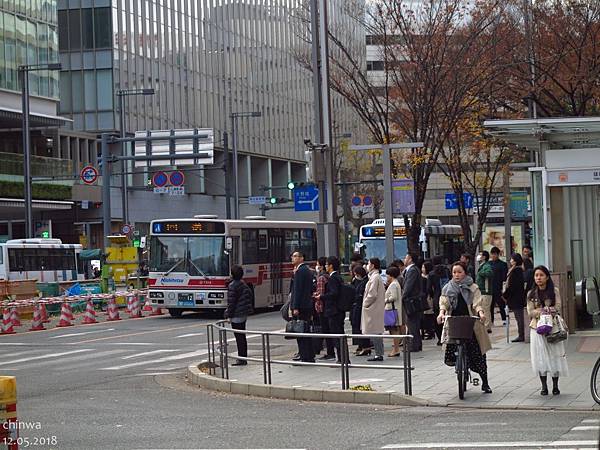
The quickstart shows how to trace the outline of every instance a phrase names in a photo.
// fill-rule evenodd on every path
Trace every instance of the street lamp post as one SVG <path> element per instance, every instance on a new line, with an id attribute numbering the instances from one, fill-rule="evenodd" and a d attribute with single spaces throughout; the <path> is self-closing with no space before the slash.
<path id="1" fill-rule="evenodd" d="M 236 128 L 237 122 L 237 118 L 248 117 L 261 117 L 262 113 L 259 111 L 254 111 L 250 112 L 232 112 L 230 116 L 232 124 L 232 138 L 233 160 L 234 189 L 234 219 L 239 219 L 239 190 L 238 167 L 237 142 L 237 132 Z M 230 181 L 226 180 L 226 184 Z"/>
<path id="2" fill-rule="evenodd" d="M 21 81 L 22 95 L 22 123 L 24 162 L 24 192 L 25 216 L 25 238 L 34 238 L 32 211 L 31 167 L 31 150 L 29 120 L 30 111 L 29 96 L 29 71 L 52 70 L 61 70 L 61 66 L 58 62 L 49 64 L 42 64 L 20 65 L 18 69 Z"/>
<path id="3" fill-rule="evenodd" d="M 118 89 L 116 94 L 119 99 L 120 117 L 120 137 L 123 138 L 126 136 L 126 124 L 124 108 L 125 108 L 125 96 L 148 95 L 154 95 L 155 91 L 151 88 L 146 89 Z M 122 196 L 123 224 L 129 224 L 128 209 L 128 200 L 127 177 L 127 162 L 123 159 L 121 168 L 122 172 L 121 180 L 122 184 Z M 126 156 L 126 144 L 123 140 L 121 144 L 122 150 L 122 156 Z"/>

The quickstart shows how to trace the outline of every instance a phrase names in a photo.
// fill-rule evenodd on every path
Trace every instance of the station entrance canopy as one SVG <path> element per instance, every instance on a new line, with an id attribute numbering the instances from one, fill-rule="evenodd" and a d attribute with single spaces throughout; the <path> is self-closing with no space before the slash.
<path id="1" fill-rule="evenodd" d="M 600 117 L 570 117 L 512 120 L 488 120 L 483 123 L 489 134 L 507 143 L 526 148 L 534 153 L 536 166 L 529 169 L 532 176 L 532 207 L 534 226 L 533 246 L 535 264 L 545 264 L 555 272 L 565 272 L 572 268 L 574 280 L 579 280 L 584 277 L 600 275 Z"/>

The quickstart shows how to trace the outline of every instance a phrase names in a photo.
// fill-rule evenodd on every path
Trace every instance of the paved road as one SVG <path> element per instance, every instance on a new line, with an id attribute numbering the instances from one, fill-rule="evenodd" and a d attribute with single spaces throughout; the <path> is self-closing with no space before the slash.
<path id="1" fill-rule="evenodd" d="M 526 442 L 532 448 L 594 448 L 599 423 L 597 417 L 579 413 L 540 413 L 419 408 L 388 408 L 256 399 L 208 393 L 186 385 L 181 368 L 206 356 L 204 318 L 192 314 L 181 319 L 162 317 L 6 336 L 0 336 L 0 373 L 17 376 L 19 401 L 18 414 L 24 426 L 34 427 L 20 432 L 31 448 L 88 449 L 201 448 L 431 448 L 438 444 L 450 448 L 464 448 L 464 442 L 494 445 L 498 448 L 524 448 Z M 277 312 L 252 317 L 251 322 L 256 328 L 276 329 L 282 327 Z M 48 438 L 56 445 L 38 445 Z"/>

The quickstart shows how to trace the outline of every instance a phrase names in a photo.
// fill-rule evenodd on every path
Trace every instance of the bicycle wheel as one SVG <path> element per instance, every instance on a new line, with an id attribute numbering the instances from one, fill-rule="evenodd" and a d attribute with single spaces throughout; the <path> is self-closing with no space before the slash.
<path id="1" fill-rule="evenodd" d="M 598 358 L 594 366 L 591 374 L 590 383 L 591 393 L 593 398 L 596 403 L 600 404 L 600 398 L 599 389 L 600 379 L 598 379 L 598 374 L 600 370 L 600 358 Z"/>
<path id="2" fill-rule="evenodd" d="M 459 395 L 459 399 L 463 400 L 464 398 L 465 386 L 466 382 L 465 377 L 465 371 L 464 348 L 463 344 L 458 344 L 457 349 L 458 347 L 458 353 L 456 361 L 456 369 L 458 385 Z"/>

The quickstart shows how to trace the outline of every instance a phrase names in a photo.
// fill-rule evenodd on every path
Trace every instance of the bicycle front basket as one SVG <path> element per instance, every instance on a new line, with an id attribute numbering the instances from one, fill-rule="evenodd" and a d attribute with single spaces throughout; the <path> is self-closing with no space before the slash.
<path id="1" fill-rule="evenodd" d="M 474 325 L 477 319 L 469 316 L 459 316 L 453 317 L 451 316 L 447 318 L 448 324 L 448 338 L 451 339 L 469 340 L 473 338 L 473 333 Z"/>

